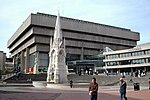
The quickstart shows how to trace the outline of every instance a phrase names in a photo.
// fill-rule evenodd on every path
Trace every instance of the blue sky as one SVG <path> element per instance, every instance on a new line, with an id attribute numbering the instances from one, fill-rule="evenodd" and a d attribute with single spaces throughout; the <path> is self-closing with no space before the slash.
<path id="1" fill-rule="evenodd" d="M 139 32 L 141 37 L 139 42 L 137 43 L 140 44 L 150 42 L 150 0 L 0 0 L 0 41 L 0 51 L 4 51 L 6 53 L 10 52 L 7 48 L 7 42 L 9 38 L 13 35 L 18 28 L 23 22 L 31 13 L 35 13 L 39 12 L 44 13 L 55 15 L 56 15 L 58 11 L 58 9 L 62 17 L 63 16 L 78 19 L 94 22 L 109 25 L 130 29 L 133 31 Z"/>

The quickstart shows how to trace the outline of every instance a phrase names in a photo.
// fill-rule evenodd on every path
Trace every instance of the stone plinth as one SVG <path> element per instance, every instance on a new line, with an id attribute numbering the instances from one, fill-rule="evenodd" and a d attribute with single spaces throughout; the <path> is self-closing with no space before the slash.
<path id="1" fill-rule="evenodd" d="M 47 86 L 47 82 L 45 81 L 32 81 L 32 85 L 35 87 L 46 87 Z"/>
<path id="2" fill-rule="evenodd" d="M 48 82 L 48 83 L 45 81 L 33 81 L 32 84 L 34 87 L 40 87 L 43 88 L 43 87 L 47 88 L 45 87 L 50 88 L 57 89 L 66 88 L 70 88 L 70 87 L 69 83 L 63 84 L 57 84 L 52 82 Z"/>
<path id="3" fill-rule="evenodd" d="M 70 88 L 70 84 L 69 83 L 61 84 L 49 83 L 47 83 L 47 88 L 62 89 L 65 88 Z"/>

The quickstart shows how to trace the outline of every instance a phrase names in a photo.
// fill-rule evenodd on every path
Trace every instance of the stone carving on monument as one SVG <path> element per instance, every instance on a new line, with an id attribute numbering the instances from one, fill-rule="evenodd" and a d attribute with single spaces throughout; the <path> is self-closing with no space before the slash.
<path id="1" fill-rule="evenodd" d="M 39 55 L 38 51 L 35 55 L 35 59 L 34 66 L 33 74 L 39 74 L 38 68 L 39 66 L 39 57 L 38 59 Z"/>
<path id="2" fill-rule="evenodd" d="M 49 83 L 53 82 L 54 83 L 63 84 L 61 83 L 66 83 L 68 82 L 67 75 L 67 71 L 65 59 L 66 54 L 65 49 L 65 37 L 63 40 L 62 33 L 60 22 L 60 17 L 58 12 L 58 16 L 57 16 L 55 28 L 53 40 L 51 36 L 50 41 L 50 45 L 49 60 L 49 65 L 47 73 L 47 82 Z"/>

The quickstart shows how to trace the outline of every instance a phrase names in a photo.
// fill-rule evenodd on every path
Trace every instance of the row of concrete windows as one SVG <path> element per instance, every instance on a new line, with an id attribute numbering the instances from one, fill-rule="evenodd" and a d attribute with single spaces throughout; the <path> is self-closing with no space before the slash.
<path id="1" fill-rule="evenodd" d="M 133 52 L 125 53 L 115 54 L 111 55 L 107 55 L 106 58 L 106 59 L 110 59 L 123 58 L 130 57 L 137 56 L 150 55 L 150 50 L 147 50 L 143 51 Z"/>
<path id="2" fill-rule="evenodd" d="M 49 57 L 48 53 L 39 53 L 38 56 L 39 62 L 38 60 L 39 67 L 48 67 L 49 61 Z M 69 61 L 80 60 L 81 55 L 77 54 L 71 54 L 67 53 L 66 57 L 66 61 Z M 29 62 L 28 66 L 31 67 L 33 67 L 35 63 L 35 59 L 36 57 L 35 53 L 31 54 L 30 54 L 29 58 Z M 86 55 L 85 55 L 82 57 L 86 60 L 92 56 Z"/>
<path id="3" fill-rule="evenodd" d="M 114 66 L 121 65 L 125 65 L 138 64 L 150 63 L 150 58 L 146 58 L 144 59 L 137 59 L 131 60 L 117 61 L 107 62 L 106 65 L 109 66 Z"/>
<path id="4" fill-rule="evenodd" d="M 63 32 L 64 36 L 64 37 L 74 39 L 78 39 L 79 41 L 79 39 L 83 41 L 83 40 L 90 41 L 103 42 L 110 43 L 119 44 L 128 45 L 132 45 L 132 46 L 136 45 L 136 42 L 131 40 L 117 38 L 115 37 L 104 36 L 95 34 L 90 33 L 92 34 L 87 34 L 81 33 L 83 34 L 76 32 L 65 31 Z"/>
<path id="5" fill-rule="evenodd" d="M 73 54 L 67 53 L 66 57 L 66 61 L 70 61 L 81 60 L 81 55 L 79 54 Z M 83 55 L 83 60 L 90 60 L 92 56 L 93 55 Z M 95 59 L 97 60 L 96 57 Z M 94 58 L 93 59 L 94 61 Z"/>

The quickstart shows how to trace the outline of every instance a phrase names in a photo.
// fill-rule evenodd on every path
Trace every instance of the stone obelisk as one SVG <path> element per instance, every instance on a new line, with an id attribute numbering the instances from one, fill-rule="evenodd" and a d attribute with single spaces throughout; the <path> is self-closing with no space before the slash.
<path id="1" fill-rule="evenodd" d="M 65 60 L 66 53 L 65 50 L 65 39 L 63 39 L 62 34 L 62 32 L 60 22 L 60 17 L 59 12 L 57 16 L 55 28 L 53 40 L 52 37 L 51 37 L 50 41 L 50 45 L 49 60 L 49 65 L 47 73 L 47 82 L 51 82 L 61 84 L 66 83 L 68 82 L 67 75 L 67 70 Z"/>

